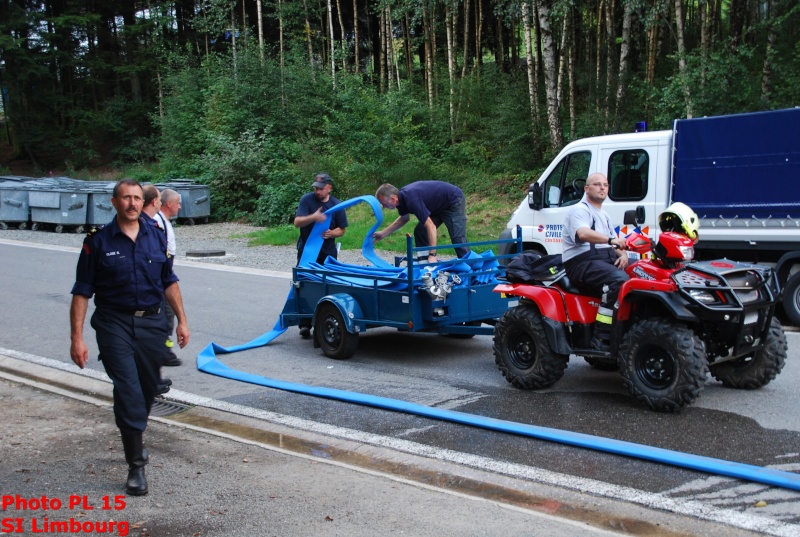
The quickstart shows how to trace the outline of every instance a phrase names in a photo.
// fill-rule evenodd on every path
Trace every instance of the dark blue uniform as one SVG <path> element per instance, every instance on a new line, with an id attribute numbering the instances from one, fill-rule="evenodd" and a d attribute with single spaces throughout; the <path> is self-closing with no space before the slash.
<path id="1" fill-rule="evenodd" d="M 296 212 L 296 216 L 307 216 L 313 214 L 322 207 L 323 213 L 341 202 L 330 194 L 328 201 L 324 203 L 318 200 L 313 192 L 302 195 Z M 322 264 L 327 257 L 337 258 L 337 252 L 334 237 L 323 240 L 323 244 L 316 262 Z M 298 252 L 297 256 L 298 264 L 301 258 L 305 244 L 315 224 L 313 223 L 300 228 L 300 235 L 297 242 L 297 246 Z M 338 211 L 331 215 L 330 225 L 329 229 L 344 228 L 348 227 L 348 221 L 344 211 Z"/>
<path id="2" fill-rule="evenodd" d="M 442 181 L 418 181 L 399 189 L 397 210 L 400 216 L 411 214 L 415 215 L 419 221 L 414 230 L 415 246 L 421 247 L 430 245 L 425 223 L 429 217 L 437 228 L 444 223 L 453 244 L 463 243 L 467 242 L 466 231 L 466 201 L 462 191 L 458 187 Z M 466 247 L 455 248 L 458 257 L 464 257 L 470 250 Z"/>
<path id="3" fill-rule="evenodd" d="M 173 258 L 168 255 L 164 233 L 140 217 L 138 234 L 135 242 L 122 232 L 116 220 L 88 235 L 84 240 L 77 267 L 76 281 L 71 292 L 89 298 L 93 296 L 96 308 L 90 323 L 95 330 L 102 363 L 114 386 L 114 407 L 117 426 L 122 433 L 142 433 L 145 429 L 149 413 L 156 391 L 167 332 L 167 322 L 162 306 L 165 288 L 179 280 L 172 270 Z"/>

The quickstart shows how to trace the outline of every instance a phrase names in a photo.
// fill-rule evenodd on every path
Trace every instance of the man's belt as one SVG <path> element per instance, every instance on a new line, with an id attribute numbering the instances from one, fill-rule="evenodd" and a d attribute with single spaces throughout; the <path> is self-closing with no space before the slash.
<path id="1" fill-rule="evenodd" d="M 115 311 L 125 314 L 131 315 L 137 317 L 144 317 L 148 316 L 157 315 L 161 310 L 161 306 L 156 306 L 151 308 L 143 310 L 127 310 L 123 309 L 111 308 Z"/>
<path id="2" fill-rule="evenodd" d="M 161 306 L 157 306 L 152 308 L 144 310 L 140 310 L 132 311 L 131 314 L 136 317 L 142 317 L 154 315 L 158 314 L 161 310 Z"/>

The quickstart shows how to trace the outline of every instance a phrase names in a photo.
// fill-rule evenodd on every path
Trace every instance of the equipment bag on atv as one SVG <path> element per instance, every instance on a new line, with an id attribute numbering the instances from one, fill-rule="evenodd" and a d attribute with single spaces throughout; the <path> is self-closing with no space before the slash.
<path id="1" fill-rule="evenodd" d="M 559 274 L 564 268 L 561 254 L 555 254 L 543 256 L 534 252 L 525 252 L 513 258 L 506 267 L 506 277 L 509 282 L 514 283 L 530 283 L 546 281 L 553 278 Z"/>

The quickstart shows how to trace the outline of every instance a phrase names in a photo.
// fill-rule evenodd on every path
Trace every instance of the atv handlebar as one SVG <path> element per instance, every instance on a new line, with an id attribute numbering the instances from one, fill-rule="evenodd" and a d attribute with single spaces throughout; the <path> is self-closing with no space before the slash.
<path id="1" fill-rule="evenodd" d="M 626 239 L 627 250 L 641 254 L 650 252 L 655 247 L 654 241 L 645 235 L 636 233 L 631 233 Z"/>

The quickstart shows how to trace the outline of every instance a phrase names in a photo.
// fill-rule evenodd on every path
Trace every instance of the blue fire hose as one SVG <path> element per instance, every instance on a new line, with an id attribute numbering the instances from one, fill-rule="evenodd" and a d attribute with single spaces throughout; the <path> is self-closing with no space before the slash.
<path id="1" fill-rule="evenodd" d="M 456 411 L 434 408 L 405 401 L 329 388 L 304 385 L 265 377 L 232 369 L 218 359 L 216 354 L 226 354 L 264 346 L 282 334 L 287 329 L 279 319 L 271 331 L 245 344 L 224 348 L 212 342 L 197 356 L 197 366 L 200 371 L 217 376 L 285 391 L 400 412 L 443 421 L 564 444 L 719 475 L 800 491 L 800 474 L 701 456 L 597 436 L 491 418 Z M 364 196 L 346 201 L 326 211 L 328 219 L 315 225 L 309 238 L 298 266 L 308 267 L 315 262 L 322 244 L 322 232 L 329 227 L 330 213 L 366 201 L 372 209 L 377 220 L 365 238 L 362 248 L 363 256 L 377 267 L 389 268 L 393 266 L 378 257 L 374 252 L 372 234 L 382 222 L 382 214 L 377 200 L 371 196 Z M 292 300 L 294 294 L 292 289 L 287 300 Z"/>

